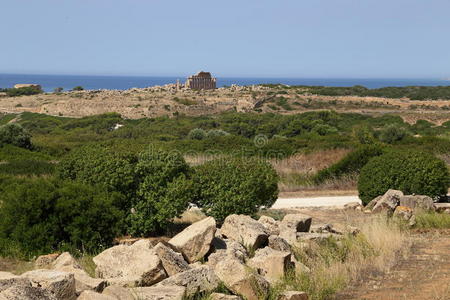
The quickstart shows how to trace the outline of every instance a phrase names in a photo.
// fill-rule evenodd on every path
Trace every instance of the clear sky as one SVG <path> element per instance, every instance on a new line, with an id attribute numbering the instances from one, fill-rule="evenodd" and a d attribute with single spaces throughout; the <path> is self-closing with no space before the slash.
<path id="1" fill-rule="evenodd" d="M 208 0 L 0 0 L 0 73 L 74 74 L 182 76 L 201 70 L 208 70 L 218 76 L 253 77 L 392 78 L 450 78 L 450 0 Z"/>

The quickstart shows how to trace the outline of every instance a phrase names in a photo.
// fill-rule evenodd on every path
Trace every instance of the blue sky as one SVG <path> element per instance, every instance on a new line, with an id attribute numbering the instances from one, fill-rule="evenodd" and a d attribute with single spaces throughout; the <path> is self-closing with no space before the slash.
<path id="1" fill-rule="evenodd" d="M 450 78 L 450 1 L 446 0 L 236 0 L 216 1 L 193 0 L 187 1 L 149 0 L 0 0 L 0 33 L 0 73 L 73 74 L 182 76 L 204 69 L 220 76 L 265 77 L 380 78 Z"/>

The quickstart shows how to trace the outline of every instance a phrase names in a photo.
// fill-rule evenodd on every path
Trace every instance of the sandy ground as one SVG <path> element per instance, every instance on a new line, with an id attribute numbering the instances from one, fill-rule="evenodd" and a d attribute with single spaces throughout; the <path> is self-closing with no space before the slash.
<path id="1" fill-rule="evenodd" d="M 271 207 L 274 209 L 299 208 L 297 207 L 331 207 L 338 206 L 336 207 L 343 206 L 349 203 L 355 202 L 362 203 L 358 196 L 349 195 L 347 196 L 342 196 L 320 197 L 313 197 L 291 198 L 278 198 L 274 205 Z"/>

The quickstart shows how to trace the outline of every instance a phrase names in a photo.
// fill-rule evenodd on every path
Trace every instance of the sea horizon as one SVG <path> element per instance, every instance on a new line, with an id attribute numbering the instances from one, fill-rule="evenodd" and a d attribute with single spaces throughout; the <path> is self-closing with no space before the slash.
<path id="1" fill-rule="evenodd" d="M 17 84 L 29 83 L 41 85 L 44 91 L 51 92 L 56 88 L 61 87 L 66 91 L 71 89 L 76 86 L 81 86 L 87 90 L 99 90 L 103 89 L 118 90 L 126 90 L 132 88 L 143 88 L 168 84 L 176 83 L 178 79 L 181 83 L 185 83 L 186 77 L 180 76 L 150 76 L 128 75 L 69 75 L 65 74 L 61 75 L 55 74 L 16 74 L 0 73 L 0 88 L 10 88 Z M 414 86 L 450 86 L 450 79 L 424 78 L 333 78 L 279 77 L 217 77 L 217 87 L 230 86 L 233 84 L 244 86 L 248 85 L 263 84 L 278 84 L 295 85 L 343 87 L 359 85 L 369 88 L 395 87 Z"/>

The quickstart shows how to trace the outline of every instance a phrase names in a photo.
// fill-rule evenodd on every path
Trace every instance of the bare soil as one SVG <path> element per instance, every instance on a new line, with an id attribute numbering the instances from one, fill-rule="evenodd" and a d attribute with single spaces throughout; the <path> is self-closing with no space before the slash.
<path id="1" fill-rule="evenodd" d="M 335 299 L 344 300 L 380 300 L 397 300 L 401 299 L 416 300 L 450 300 L 450 230 L 444 230 L 442 231 L 433 231 L 413 234 L 414 242 L 409 256 L 399 260 L 395 267 L 387 274 L 367 276 L 358 286 L 351 287 L 335 296 Z"/>

